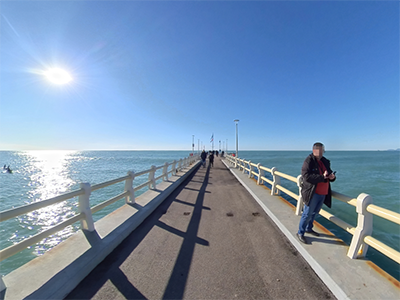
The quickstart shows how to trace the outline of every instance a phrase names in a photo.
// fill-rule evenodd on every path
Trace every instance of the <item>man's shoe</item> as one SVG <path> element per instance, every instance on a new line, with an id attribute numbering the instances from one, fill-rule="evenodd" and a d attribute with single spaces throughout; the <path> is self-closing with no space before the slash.
<path id="1" fill-rule="evenodd" d="M 302 243 L 307 244 L 307 242 L 304 236 L 305 235 L 301 235 L 298 233 L 296 234 L 298 238 Z"/>
<path id="2" fill-rule="evenodd" d="M 314 236 L 320 236 L 320 234 L 312 230 L 308 231 L 305 232 L 307 233 Z"/>

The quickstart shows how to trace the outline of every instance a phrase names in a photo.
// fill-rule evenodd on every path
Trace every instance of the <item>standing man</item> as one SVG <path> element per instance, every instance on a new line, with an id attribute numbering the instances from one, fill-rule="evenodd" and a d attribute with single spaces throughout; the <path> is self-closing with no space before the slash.
<path id="1" fill-rule="evenodd" d="M 325 149 L 322 143 L 317 142 L 313 146 L 313 153 L 308 156 L 305 160 L 302 167 L 301 173 L 303 177 L 303 183 L 301 193 L 303 199 L 304 205 L 302 216 L 300 221 L 299 228 L 297 235 L 298 239 L 303 243 L 308 243 L 303 234 L 307 233 L 316 236 L 320 235 L 312 229 L 314 220 L 321 209 L 324 202 L 330 209 L 331 205 L 331 191 L 330 182 L 334 182 L 336 178 L 330 167 L 330 161 L 323 156 Z"/>
<path id="2" fill-rule="evenodd" d="M 207 154 L 204 149 L 201 154 L 201 156 L 202 164 L 205 169 L 206 166 L 206 162 Z"/>
<path id="3" fill-rule="evenodd" d="M 212 151 L 211 153 L 210 151 L 209 158 L 209 162 L 211 167 L 213 167 L 214 157 L 214 151 Z"/>

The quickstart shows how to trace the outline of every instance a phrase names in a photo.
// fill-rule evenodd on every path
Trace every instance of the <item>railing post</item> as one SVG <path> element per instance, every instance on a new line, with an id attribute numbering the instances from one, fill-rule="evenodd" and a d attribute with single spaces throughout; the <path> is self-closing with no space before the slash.
<path id="1" fill-rule="evenodd" d="M 83 230 L 87 230 L 91 232 L 95 230 L 94 225 L 94 223 L 90 207 L 90 203 L 89 200 L 91 192 L 91 187 L 89 183 L 80 183 L 80 188 L 84 190 L 85 193 L 83 195 L 79 195 L 78 201 L 79 205 L 79 212 L 84 214 L 85 218 L 80 220 L 81 224 L 81 229 Z"/>
<path id="2" fill-rule="evenodd" d="M 235 161 L 234 165 L 235 163 L 235 168 L 239 167 L 238 166 L 238 159 L 235 155 Z"/>
<path id="3" fill-rule="evenodd" d="M 182 167 L 182 157 L 179 161 L 178 166 L 178 170 L 181 171 Z"/>
<path id="4" fill-rule="evenodd" d="M 347 256 L 353 259 L 360 257 L 365 257 L 366 253 L 368 249 L 368 245 L 364 241 L 365 236 L 371 235 L 373 228 L 373 215 L 367 211 L 367 206 L 372 203 L 372 198 L 369 194 L 362 193 L 357 197 L 356 212 L 358 213 L 358 217 L 357 226 L 354 234 L 348 251 Z"/>
<path id="5" fill-rule="evenodd" d="M 260 178 L 263 177 L 265 174 L 264 170 L 261 169 L 261 167 L 260 169 L 261 165 L 259 162 L 257 165 L 258 172 L 258 176 L 257 185 L 260 185 L 264 183 L 264 181 Z"/>
<path id="6" fill-rule="evenodd" d="M 186 156 L 183 160 L 183 164 L 182 167 L 185 168 L 186 168 L 187 160 Z"/>
<path id="7" fill-rule="evenodd" d="M 274 173 L 279 170 L 275 167 L 274 166 L 271 170 L 271 173 L 273 177 L 273 182 L 271 190 L 271 195 L 280 195 L 280 190 L 275 187 L 278 185 L 280 185 L 280 177 Z"/>
<path id="8" fill-rule="evenodd" d="M 129 178 L 125 180 L 125 191 L 129 191 L 129 195 L 125 197 L 126 203 L 134 204 L 135 202 L 135 197 L 133 185 L 133 181 L 135 177 L 135 175 L 134 171 L 128 171 Z"/>
<path id="9" fill-rule="evenodd" d="M 177 171 L 176 166 L 177 162 L 175 159 L 172 164 L 172 170 L 171 168 L 172 172 L 172 175 L 176 175 Z"/>
<path id="10" fill-rule="evenodd" d="M 248 161 L 249 170 L 249 174 L 248 178 L 252 178 L 253 177 L 252 170 L 253 172 L 253 168 L 251 164 L 251 161 Z"/>
<path id="11" fill-rule="evenodd" d="M 153 165 L 152 164 L 151 169 L 149 173 L 149 181 L 150 181 L 149 185 L 149 189 L 156 189 L 156 184 L 155 175 L 156 167 L 157 166 Z"/>
<path id="12" fill-rule="evenodd" d="M 243 158 L 241 161 L 242 172 L 244 175 L 245 171 L 245 161 Z"/>
<path id="13" fill-rule="evenodd" d="M 299 189 L 299 199 L 296 206 L 296 215 L 300 215 L 302 214 L 303 206 L 303 200 L 301 192 L 302 191 L 303 179 L 302 175 L 298 175 L 297 178 L 297 185 Z"/>
<path id="14" fill-rule="evenodd" d="M 163 181 L 168 181 L 168 162 L 165 162 L 163 170 Z"/>

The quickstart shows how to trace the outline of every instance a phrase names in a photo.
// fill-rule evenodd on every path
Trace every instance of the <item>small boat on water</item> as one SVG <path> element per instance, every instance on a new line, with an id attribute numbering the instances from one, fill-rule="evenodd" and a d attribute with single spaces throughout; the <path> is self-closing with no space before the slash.
<path id="1" fill-rule="evenodd" d="M 6 165 L 4 165 L 3 168 L 3 173 L 12 173 L 13 172 L 10 168 L 10 166 L 6 167 Z"/>

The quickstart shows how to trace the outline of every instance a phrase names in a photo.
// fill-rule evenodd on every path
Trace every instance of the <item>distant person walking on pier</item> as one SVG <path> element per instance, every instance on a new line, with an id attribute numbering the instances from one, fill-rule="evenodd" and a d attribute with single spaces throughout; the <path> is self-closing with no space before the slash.
<path id="1" fill-rule="evenodd" d="M 307 233 L 316 236 L 320 235 L 312 229 L 315 218 L 321 209 L 324 203 L 329 207 L 331 207 L 331 190 L 330 183 L 336 180 L 335 172 L 332 172 L 330 165 L 330 161 L 323 156 L 325 149 L 322 143 L 317 142 L 313 146 L 313 153 L 308 156 L 305 160 L 302 167 L 301 173 L 303 177 L 303 183 L 301 193 L 303 199 L 304 205 L 302 216 L 300 220 L 299 229 L 297 235 L 298 239 L 304 243 L 308 243 L 303 234 Z"/>
<path id="2" fill-rule="evenodd" d="M 207 153 L 206 153 L 204 149 L 201 154 L 201 158 L 203 167 L 205 168 L 206 164 Z"/>
<path id="3" fill-rule="evenodd" d="M 209 156 L 209 162 L 211 167 L 213 167 L 214 157 L 214 152 L 211 152 Z"/>

